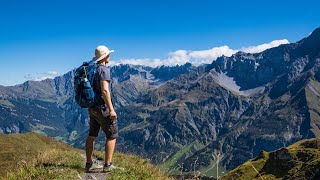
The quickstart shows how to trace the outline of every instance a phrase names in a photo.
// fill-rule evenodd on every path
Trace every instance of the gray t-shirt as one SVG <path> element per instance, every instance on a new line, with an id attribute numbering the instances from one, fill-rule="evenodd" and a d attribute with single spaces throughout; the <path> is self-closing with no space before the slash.
<path id="1" fill-rule="evenodd" d="M 100 96 L 98 100 L 100 101 L 98 102 L 104 102 L 102 96 L 100 80 L 105 80 L 109 82 L 109 90 L 111 94 L 111 81 L 110 68 L 109 66 L 99 65 L 98 65 L 95 76 L 93 86 L 94 92 L 99 96 Z"/>

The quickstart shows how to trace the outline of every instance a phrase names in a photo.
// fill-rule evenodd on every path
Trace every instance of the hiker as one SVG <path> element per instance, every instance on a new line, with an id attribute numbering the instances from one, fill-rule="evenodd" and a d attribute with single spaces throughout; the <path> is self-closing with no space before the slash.
<path id="1" fill-rule="evenodd" d="M 106 46 L 98 46 L 95 51 L 95 57 L 92 59 L 97 63 L 97 67 L 92 86 L 95 94 L 97 94 L 98 102 L 103 102 L 101 107 L 100 103 L 88 109 L 89 113 L 90 121 L 89 125 L 90 127 L 88 136 L 86 142 L 86 156 L 87 162 L 85 168 L 88 173 L 92 169 L 96 169 L 103 168 L 103 171 L 107 172 L 117 168 L 116 166 L 112 165 L 112 160 L 118 133 L 117 115 L 114 109 L 111 99 L 111 82 L 110 69 L 107 65 L 110 60 L 110 53 L 114 52 L 113 50 L 109 50 Z M 100 131 L 100 126 L 105 133 L 107 138 L 105 144 L 105 162 L 104 166 L 97 164 L 92 161 L 92 157 L 94 146 L 94 142 Z"/>

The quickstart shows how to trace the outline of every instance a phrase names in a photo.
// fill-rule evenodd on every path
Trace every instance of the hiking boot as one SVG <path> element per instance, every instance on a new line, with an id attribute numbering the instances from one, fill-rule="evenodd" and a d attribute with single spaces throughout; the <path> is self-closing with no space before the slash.
<path id="1" fill-rule="evenodd" d="M 120 167 L 119 167 L 112 165 L 112 163 L 108 164 L 104 164 L 103 170 L 104 172 L 108 172 L 119 169 L 120 170 L 124 170 L 124 168 Z"/>
<path id="2" fill-rule="evenodd" d="M 85 168 L 86 172 L 91 172 L 89 171 L 97 169 L 101 169 L 104 167 L 101 165 L 93 162 L 89 162 L 88 164 L 87 162 Z"/>

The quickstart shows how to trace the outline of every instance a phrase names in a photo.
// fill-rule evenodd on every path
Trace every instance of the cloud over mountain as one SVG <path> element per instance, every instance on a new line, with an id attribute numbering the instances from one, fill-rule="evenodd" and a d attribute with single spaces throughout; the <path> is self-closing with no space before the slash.
<path id="1" fill-rule="evenodd" d="M 229 56 L 239 51 L 250 53 L 258 53 L 270 48 L 276 47 L 282 44 L 288 44 L 289 42 L 286 38 L 281 40 L 275 40 L 270 42 L 255 46 L 244 47 L 240 49 L 232 49 L 227 45 L 216 47 L 206 50 L 195 51 L 189 50 L 176 50 L 178 51 L 168 53 L 168 58 L 162 59 L 157 58 L 153 59 L 148 58 L 136 59 L 122 59 L 118 61 L 111 62 L 111 65 L 123 64 L 144 65 L 153 67 L 162 66 L 160 65 L 170 66 L 181 65 L 189 62 L 195 65 L 204 64 L 208 64 L 215 60 L 222 55 Z"/>
<path id="2" fill-rule="evenodd" d="M 270 48 L 277 47 L 280 45 L 284 44 L 288 44 L 290 42 L 286 39 L 281 39 L 283 40 L 275 40 L 269 43 L 265 43 L 257 46 L 251 46 L 243 48 L 239 51 L 241 51 L 249 53 L 258 53 Z"/>
<path id="3" fill-rule="evenodd" d="M 40 81 L 46 79 L 52 79 L 58 75 L 58 72 L 56 71 L 50 71 L 46 72 L 38 74 L 31 74 L 29 73 L 24 76 L 25 79 L 29 80 Z"/>

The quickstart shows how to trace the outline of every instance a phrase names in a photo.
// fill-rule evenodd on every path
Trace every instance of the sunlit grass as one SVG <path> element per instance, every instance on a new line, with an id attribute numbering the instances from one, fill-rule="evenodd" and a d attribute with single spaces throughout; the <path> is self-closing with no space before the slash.
<path id="1" fill-rule="evenodd" d="M 80 155 L 78 151 L 64 151 L 57 149 L 48 149 L 43 152 L 39 153 L 37 157 L 31 161 L 27 162 L 22 160 L 19 168 L 10 170 L 2 179 L 10 179 L 14 180 L 27 179 L 79 179 L 79 173 L 82 169 L 83 163 L 83 159 Z"/>
<path id="2" fill-rule="evenodd" d="M 82 155 L 85 154 L 85 151 L 73 148 L 52 138 L 45 137 L 35 133 L 28 133 L 24 134 L 14 134 L 6 135 L 0 134 L 0 160 L 1 170 L 0 179 L 6 180 L 37 179 L 45 180 L 58 179 L 67 180 L 80 179 L 84 172 L 85 160 Z M 170 179 L 160 171 L 157 167 L 152 165 L 146 160 L 134 155 L 128 155 L 120 153 L 115 153 L 113 161 L 114 165 L 125 168 L 125 170 L 116 170 L 108 175 L 108 179 L 151 179 L 155 180 Z M 95 156 L 100 159 L 104 158 L 104 152 L 95 152 Z"/>
<path id="3" fill-rule="evenodd" d="M 259 156 L 248 161 L 231 171 L 227 174 L 221 179 L 244 179 L 242 180 L 251 179 L 303 179 L 307 179 L 319 171 L 320 163 L 320 138 L 315 138 L 313 139 L 303 140 L 293 144 L 286 148 L 282 148 L 271 152 L 261 152 Z M 280 160 L 279 157 L 285 158 Z"/>
<path id="4" fill-rule="evenodd" d="M 112 172 L 109 177 L 108 175 L 108 180 L 111 179 L 111 180 L 130 179 L 140 179 L 147 180 L 151 179 L 156 180 L 162 180 L 171 179 L 162 173 L 159 168 L 151 164 L 146 160 L 137 156 L 119 153 L 115 153 L 113 163 L 116 166 L 122 167 L 125 169 L 123 170 L 118 170 L 112 171 Z M 101 159 L 105 158 L 104 157 L 104 153 L 102 152 L 95 152 L 95 154 Z"/>

